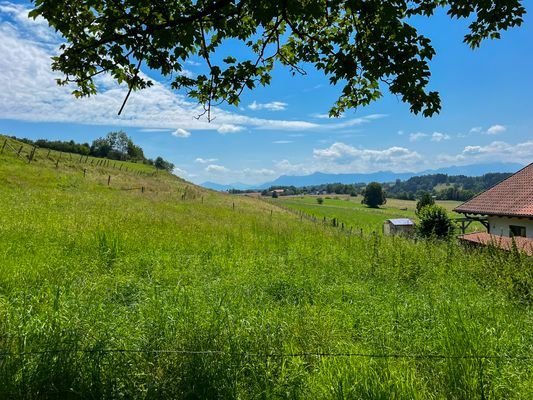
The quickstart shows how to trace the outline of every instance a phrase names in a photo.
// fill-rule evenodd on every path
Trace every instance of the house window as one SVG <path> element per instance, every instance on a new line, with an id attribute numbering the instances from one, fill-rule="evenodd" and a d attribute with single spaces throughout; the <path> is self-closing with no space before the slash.
<path id="1" fill-rule="evenodd" d="M 511 237 L 516 236 L 522 237 L 526 237 L 526 227 L 522 226 L 520 226 L 510 225 L 510 232 L 509 234 Z"/>

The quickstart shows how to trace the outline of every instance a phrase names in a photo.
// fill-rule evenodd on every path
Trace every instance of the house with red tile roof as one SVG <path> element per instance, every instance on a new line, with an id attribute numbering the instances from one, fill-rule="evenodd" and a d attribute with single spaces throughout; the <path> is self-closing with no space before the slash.
<path id="1" fill-rule="evenodd" d="M 463 241 L 480 244 L 492 244 L 505 249 L 510 249 L 513 245 L 530 255 L 533 255 L 533 163 L 522 169 L 491 188 L 483 192 L 453 210 L 474 219 L 480 216 L 487 218 L 487 232 L 480 232 L 463 235 L 459 237 Z"/>

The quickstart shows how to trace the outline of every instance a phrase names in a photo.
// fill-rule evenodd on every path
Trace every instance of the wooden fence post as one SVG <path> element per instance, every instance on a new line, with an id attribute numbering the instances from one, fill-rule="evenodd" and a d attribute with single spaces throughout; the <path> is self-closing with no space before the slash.
<path id="1" fill-rule="evenodd" d="M 28 163 L 31 163 L 32 159 L 33 160 L 35 153 L 37 149 L 37 147 L 33 147 L 32 151 L 29 156 L 28 161 Z"/>
<path id="2" fill-rule="evenodd" d="M 108 182 L 107 184 L 109 187 L 110 183 L 111 177 L 109 174 L 108 178 Z"/>
<path id="3" fill-rule="evenodd" d="M 23 148 L 22 144 L 21 146 L 17 153 L 17 157 L 20 157 L 20 154 Z"/>
<path id="4" fill-rule="evenodd" d="M 83 172 L 84 179 L 86 176 L 86 170 L 84 167 Z"/>
<path id="5" fill-rule="evenodd" d="M 145 190 L 144 186 L 142 186 L 141 191 L 143 194 Z"/>

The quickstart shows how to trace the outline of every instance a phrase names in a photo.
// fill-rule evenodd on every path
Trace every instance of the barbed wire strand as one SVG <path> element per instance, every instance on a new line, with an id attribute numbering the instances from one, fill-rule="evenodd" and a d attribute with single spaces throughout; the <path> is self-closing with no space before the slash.
<path id="1" fill-rule="evenodd" d="M 71 353 L 133 353 L 189 355 L 196 355 L 211 356 L 215 355 L 263 358 L 286 358 L 309 357 L 337 357 L 348 358 L 352 357 L 365 358 L 383 358 L 406 359 L 479 359 L 522 360 L 533 360 L 533 355 L 492 355 L 488 354 L 484 355 L 454 355 L 432 354 L 409 354 L 395 353 L 391 354 L 357 353 L 331 353 L 309 352 L 287 353 L 259 353 L 229 352 L 213 350 L 205 350 L 201 351 L 189 350 L 156 349 L 152 350 L 132 349 L 49 349 L 47 350 L 21 352 L 0 352 L 0 357 L 11 357 L 52 354 Z"/>

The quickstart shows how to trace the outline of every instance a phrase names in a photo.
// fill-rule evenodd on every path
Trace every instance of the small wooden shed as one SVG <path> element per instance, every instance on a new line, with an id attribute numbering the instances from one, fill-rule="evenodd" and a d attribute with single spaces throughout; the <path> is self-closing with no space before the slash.
<path id="1" fill-rule="evenodd" d="M 410 236 L 415 234 L 415 223 L 411 220 L 407 218 L 399 218 L 395 219 L 389 219 L 384 222 L 383 229 L 383 233 L 386 235 L 401 235 Z"/>

